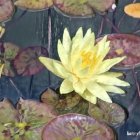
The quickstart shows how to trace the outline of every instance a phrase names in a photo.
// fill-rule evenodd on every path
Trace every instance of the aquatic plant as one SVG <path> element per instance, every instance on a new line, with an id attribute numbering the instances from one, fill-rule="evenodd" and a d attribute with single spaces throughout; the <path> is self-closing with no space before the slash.
<path id="1" fill-rule="evenodd" d="M 108 53 L 110 49 L 109 45 L 109 41 L 107 41 L 107 36 L 106 36 L 100 41 L 96 44 L 95 43 L 95 37 L 93 32 L 89 29 L 84 37 L 83 38 L 83 33 L 82 28 L 79 28 L 79 29 L 71 41 L 71 39 L 69 33 L 67 29 L 64 30 L 63 39 L 62 44 L 60 40 L 58 42 L 58 53 L 61 61 L 59 61 L 45 57 L 39 57 L 39 59 L 46 67 L 49 70 L 56 75 L 64 80 L 61 85 L 60 88 L 60 93 L 62 94 L 66 94 L 72 92 L 73 90 L 85 99 L 92 103 L 96 104 L 98 98 L 107 102 L 112 102 L 109 96 L 106 91 L 111 92 L 122 94 L 125 92 L 118 87 L 116 86 L 129 86 L 129 83 L 126 82 L 119 79 L 118 77 L 122 76 L 122 73 L 112 72 L 108 72 L 111 68 L 111 67 L 125 59 L 125 57 L 119 57 L 111 59 L 108 59 L 104 60 L 105 57 Z"/>

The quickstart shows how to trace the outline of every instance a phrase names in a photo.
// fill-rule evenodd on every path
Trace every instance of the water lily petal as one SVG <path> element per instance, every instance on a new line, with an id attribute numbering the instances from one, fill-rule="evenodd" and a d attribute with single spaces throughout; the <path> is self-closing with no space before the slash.
<path id="1" fill-rule="evenodd" d="M 83 39 L 83 31 L 81 27 L 80 27 L 76 33 L 77 34 L 73 37 L 72 42 L 72 54 L 71 52 L 72 56 L 75 51 L 75 49 L 77 49 L 80 44 L 81 46 L 81 43 Z"/>
<path id="2" fill-rule="evenodd" d="M 69 53 L 71 49 L 71 39 L 67 28 L 65 28 L 63 35 L 63 42 L 62 40 L 63 44 L 62 42 L 64 48 L 67 53 Z"/>
<path id="3" fill-rule="evenodd" d="M 102 84 L 101 86 L 108 92 L 116 93 L 120 94 L 124 94 L 125 93 L 124 90 L 123 90 L 120 88 L 115 86 L 111 86 Z"/>
<path id="4" fill-rule="evenodd" d="M 89 72 L 89 68 L 85 68 L 83 69 L 82 69 L 78 71 L 77 70 L 77 75 L 81 78 L 87 78 L 92 75 L 88 75 L 91 74 Z"/>
<path id="5" fill-rule="evenodd" d="M 86 100 L 94 104 L 98 103 L 97 102 L 97 97 L 92 94 L 87 90 L 84 90 L 86 91 L 82 94 L 78 94 L 81 96 Z"/>
<path id="6" fill-rule="evenodd" d="M 85 40 L 85 51 L 89 52 L 87 51 L 93 51 L 93 47 L 95 43 L 95 34 L 94 33 L 90 33 L 92 34 L 90 35 L 89 40 Z"/>
<path id="7" fill-rule="evenodd" d="M 106 75 L 102 75 L 104 74 L 100 75 L 96 78 L 96 80 L 97 82 L 103 84 L 113 85 L 118 86 L 124 86 L 122 87 L 130 86 L 130 84 L 129 83 L 124 81 L 117 78 Z"/>
<path id="8" fill-rule="evenodd" d="M 59 61 L 55 60 L 45 57 L 39 57 L 39 61 L 40 60 L 42 64 L 44 64 L 46 68 L 56 75 L 62 78 L 64 78 L 68 76 L 68 72 L 67 71 L 64 67 Z"/>
<path id="9" fill-rule="evenodd" d="M 73 87 L 75 91 L 76 92 L 80 94 L 83 94 L 86 88 L 84 84 L 80 81 L 79 81 L 75 83 L 73 83 Z"/>
<path id="10" fill-rule="evenodd" d="M 75 89 L 73 89 L 73 85 L 72 82 L 67 79 L 65 79 L 62 83 L 60 87 L 60 93 L 62 94 L 66 94 L 71 92 Z"/>
<path id="11" fill-rule="evenodd" d="M 112 101 L 107 93 L 104 88 L 102 88 L 99 84 L 95 83 L 89 82 L 88 86 L 87 84 L 87 89 L 95 96 L 100 99 L 107 102 L 112 103 Z"/>
<path id="12" fill-rule="evenodd" d="M 70 70 L 71 68 L 69 62 L 70 62 L 68 53 L 66 52 L 60 40 L 58 40 L 58 43 L 57 48 L 59 57 L 62 63 L 65 67 L 65 68 Z"/>
<path id="13" fill-rule="evenodd" d="M 95 43 L 95 35 L 92 31 L 91 33 L 91 29 L 88 29 L 88 30 L 83 39 L 82 46 L 81 44 L 81 49 L 86 49 L 86 51 L 92 50 Z"/>
<path id="14" fill-rule="evenodd" d="M 100 56 L 104 50 L 105 49 L 105 45 L 107 41 L 107 36 L 104 36 L 106 37 L 102 37 L 104 38 L 98 42 L 96 46 L 98 46 L 97 56 Z M 107 47 L 107 46 L 106 45 L 106 47 Z"/>
<path id="15" fill-rule="evenodd" d="M 124 57 L 120 57 L 111 59 L 108 59 L 102 62 L 102 64 L 99 69 L 98 72 L 98 74 L 104 73 L 105 72 L 109 70 L 110 70 L 111 66 L 112 67 L 123 60 L 123 59 L 127 58 L 125 56 Z"/>
<path id="16" fill-rule="evenodd" d="M 123 76 L 123 73 L 117 72 L 106 72 L 103 74 L 111 77 L 116 77 L 117 78 Z"/>
<path id="17" fill-rule="evenodd" d="M 140 18 L 140 3 L 131 3 L 133 4 L 129 4 L 125 6 L 124 11 L 126 14 L 135 18 Z"/>

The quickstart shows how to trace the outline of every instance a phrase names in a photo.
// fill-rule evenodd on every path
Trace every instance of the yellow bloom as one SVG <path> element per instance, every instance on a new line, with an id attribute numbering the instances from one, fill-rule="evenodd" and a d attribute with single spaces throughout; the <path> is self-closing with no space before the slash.
<path id="1" fill-rule="evenodd" d="M 74 90 L 77 93 L 85 99 L 89 101 L 90 102 L 95 104 L 98 97 L 99 98 L 107 102 L 112 102 L 107 92 L 112 92 L 121 94 L 125 92 L 118 87 L 115 86 L 129 86 L 129 83 L 125 82 L 117 78 L 123 75 L 121 74 L 123 73 L 109 72 L 108 72 L 112 66 L 113 66 L 123 60 L 126 57 L 119 57 L 117 58 L 104 60 L 105 57 L 109 51 L 110 50 L 109 45 L 110 41 L 107 41 L 107 36 L 104 37 L 100 42 L 95 45 L 95 36 L 93 32 L 92 33 L 90 28 L 84 37 L 83 36 L 83 32 L 82 28 L 79 28 L 74 38 L 71 39 L 69 33 L 66 28 L 64 31 L 62 43 L 59 39 L 58 44 L 58 53 L 61 61 L 59 61 L 44 57 L 39 57 L 39 59 L 47 68 L 49 70 L 56 75 L 64 79 L 60 87 L 60 92 L 61 94 L 65 94 L 69 93 Z"/>
<path id="2" fill-rule="evenodd" d="M 140 3 L 131 3 L 133 4 L 129 4 L 125 6 L 124 11 L 126 14 L 132 17 L 136 18 L 140 18 Z"/>

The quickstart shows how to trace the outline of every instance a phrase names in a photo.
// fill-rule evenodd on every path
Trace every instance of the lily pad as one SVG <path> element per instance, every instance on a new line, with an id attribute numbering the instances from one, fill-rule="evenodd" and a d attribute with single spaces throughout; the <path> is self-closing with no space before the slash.
<path id="1" fill-rule="evenodd" d="M 98 101 L 96 105 L 89 103 L 89 107 L 88 112 L 90 116 L 98 120 L 98 121 L 105 122 L 112 126 L 117 126 L 123 123 L 125 119 L 126 116 L 124 110 L 117 104 L 113 103 L 109 103 L 99 100 Z"/>
<path id="2" fill-rule="evenodd" d="M 41 71 L 44 67 L 40 62 L 38 59 L 39 56 L 48 56 L 47 49 L 46 49 L 42 47 L 37 46 L 33 47 L 28 47 L 24 49 L 21 50 L 15 58 L 14 62 L 14 66 L 18 74 L 24 76 L 28 76 L 33 75 Z"/>
<path id="3" fill-rule="evenodd" d="M 4 64 L 4 69 L 3 67 L 2 75 L 14 77 L 12 76 L 16 76 L 15 75 L 14 69 L 12 63 L 15 57 L 19 51 L 19 47 L 16 45 L 12 43 L 0 43 L 0 62 Z"/>
<path id="4" fill-rule="evenodd" d="M 51 89 L 46 90 L 44 93 L 43 93 L 41 97 L 41 101 L 43 102 L 55 110 L 59 115 L 61 114 L 72 113 L 87 114 L 88 104 L 88 102 L 87 102 L 80 97 L 79 95 L 74 92 L 70 94 L 65 95 L 61 95 L 57 93 Z"/>
<path id="5" fill-rule="evenodd" d="M 101 12 L 99 13 L 107 11 L 110 7 L 111 9 L 112 4 L 115 3 L 115 0 L 103 0 L 105 1 L 101 0 L 54 0 L 54 5 L 63 12 L 69 15 L 76 16 L 86 16 L 90 15 L 94 16 L 96 12 Z"/>
<path id="6" fill-rule="evenodd" d="M 0 0 L 0 12 L 1 10 L 0 15 L 0 22 L 8 20 L 10 17 L 11 19 L 11 15 L 12 16 L 14 12 L 14 8 L 13 1 L 11 0 Z"/>
<path id="7" fill-rule="evenodd" d="M 48 140 L 48 138 L 52 140 L 98 140 L 115 140 L 115 137 L 113 132 L 112 129 L 103 123 L 100 123 L 92 118 L 90 118 L 90 117 L 78 114 L 68 114 L 60 116 L 59 116 L 51 121 L 45 128 L 43 132 L 43 140 Z"/>
<path id="8" fill-rule="evenodd" d="M 52 0 L 16 0 L 15 3 L 15 5 L 24 9 L 28 9 L 33 11 L 46 9 L 53 5 L 53 4 Z"/>
<path id="9" fill-rule="evenodd" d="M 45 125 L 46 124 L 56 116 L 54 112 L 46 105 L 42 103 L 35 101 L 26 100 L 20 99 L 20 100 L 17 105 L 17 109 L 15 109 L 9 101 L 5 100 L 1 102 L 0 103 L 0 139 L 3 140 L 24 140 L 22 139 L 31 140 L 42 140 L 41 135 L 42 135 L 42 131 Z"/>
<path id="10" fill-rule="evenodd" d="M 134 65 L 139 65 L 140 61 L 140 37 L 135 35 L 127 34 L 110 34 L 109 36 L 108 34 L 108 39 L 110 42 L 110 46 L 111 48 L 109 53 L 107 57 L 108 58 L 112 58 L 117 57 L 126 56 L 126 59 L 125 59 L 119 63 L 117 67 L 127 67 L 125 68 L 132 67 Z M 101 38 L 98 38 L 100 39 L 97 39 L 98 42 Z"/>
<path id="11" fill-rule="evenodd" d="M 140 18 L 140 9 L 139 11 L 140 7 L 140 3 L 132 3 L 127 5 L 126 5 L 124 9 L 124 12 L 128 15 L 134 18 Z"/>

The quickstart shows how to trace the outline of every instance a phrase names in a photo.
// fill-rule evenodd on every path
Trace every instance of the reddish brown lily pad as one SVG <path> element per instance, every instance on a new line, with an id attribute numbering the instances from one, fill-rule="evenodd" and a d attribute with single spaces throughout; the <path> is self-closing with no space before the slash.
<path id="1" fill-rule="evenodd" d="M 12 0 L 0 0 L 0 22 L 7 20 L 13 15 L 14 11 L 14 6 Z"/>
<path id="2" fill-rule="evenodd" d="M 123 60 L 123 61 L 118 64 L 118 66 L 125 67 L 132 67 L 134 65 L 138 65 L 140 62 L 140 37 L 135 35 L 127 34 L 110 34 L 109 36 L 108 34 L 108 39 L 110 42 L 110 46 L 111 48 L 109 53 L 107 57 L 108 58 L 112 58 L 117 57 L 126 56 L 127 58 Z M 97 41 L 101 39 L 100 37 L 98 40 L 97 38 Z"/>
<path id="3" fill-rule="evenodd" d="M 44 68 L 43 64 L 41 64 L 38 58 L 40 56 L 48 56 L 47 49 L 46 49 L 42 47 L 37 46 L 35 47 L 28 47 L 24 49 L 22 49 L 16 57 L 14 61 L 14 66 L 18 74 L 24 76 L 28 76 L 33 75 L 39 72 Z"/>
<path id="4" fill-rule="evenodd" d="M 17 5 L 17 6 L 22 8 L 27 9 L 34 11 L 39 10 L 46 9 L 53 5 L 53 1 L 51 0 L 17 0 L 15 1 L 15 5 Z"/>
<path id="5" fill-rule="evenodd" d="M 96 11 L 100 12 L 104 12 L 108 10 L 110 7 L 111 9 L 112 4 L 115 3 L 115 0 L 103 0 L 105 1 L 101 0 L 70 0 L 72 1 L 68 0 L 54 0 L 54 5 L 63 12 L 69 15 L 76 16 L 86 16 L 90 15 L 94 16 Z"/>
<path id="6" fill-rule="evenodd" d="M 60 116 L 59 116 L 51 121 L 45 128 L 43 132 L 43 140 L 80 140 L 115 140 L 115 138 L 112 129 L 103 123 L 100 123 L 92 118 L 90 118 L 90 117 L 78 114 L 68 114 Z"/>
<path id="7" fill-rule="evenodd" d="M 36 101 L 26 100 L 20 99 L 20 100 L 17 105 L 17 110 L 6 100 L 0 102 L 0 139 L 3 140 L 16 140 L 14 139 L 20 140 L 24 140 L 22 139 L 29 140 L 42 140 L 42 131 L 45 125 L 46 124 L 51 120 L 56 117 L 55 113 L 46 105 L 42 103 Z"/>
<path id="8" fill-rule="evenodd" d="M 126 116 L 124 110 L 117 104 L 113 103 L 109 103 L 99 100 L 98 101 L 96 105 L 89 103 L 89 107 L 88 112 L 90 116 L 98 120 L 99 121 L 108 123 L 108 124 L 113 126 L 117 126 L 123 123 L 125 119 Z"/>
<path id="9" fill-rule="evenodd" d="M 2 73 L 2 75 L 8 76 L 12 77 L 15 76 L 14 68 L 13 67 L 12 63 L 15 57 L 19 51 L 19 47 L 16 45 L 12 43 L 0 43 L 0 59 L 1 63 L 4 63 L 4 67 Z"/>
<path id="10" fill-rule="evenodd" d="M 61 95 L 57 93 L 51 89 L 47 89 L 42 95 L 41 97 L 41 101 L 43 102 L 55 110 L 59 115 L 61 114 L 72 113 L 87 114 L 88 104 L 89 103 L 83 100 L 82 99 L 79 95 L 74 92 L 66 95 Z"/>

